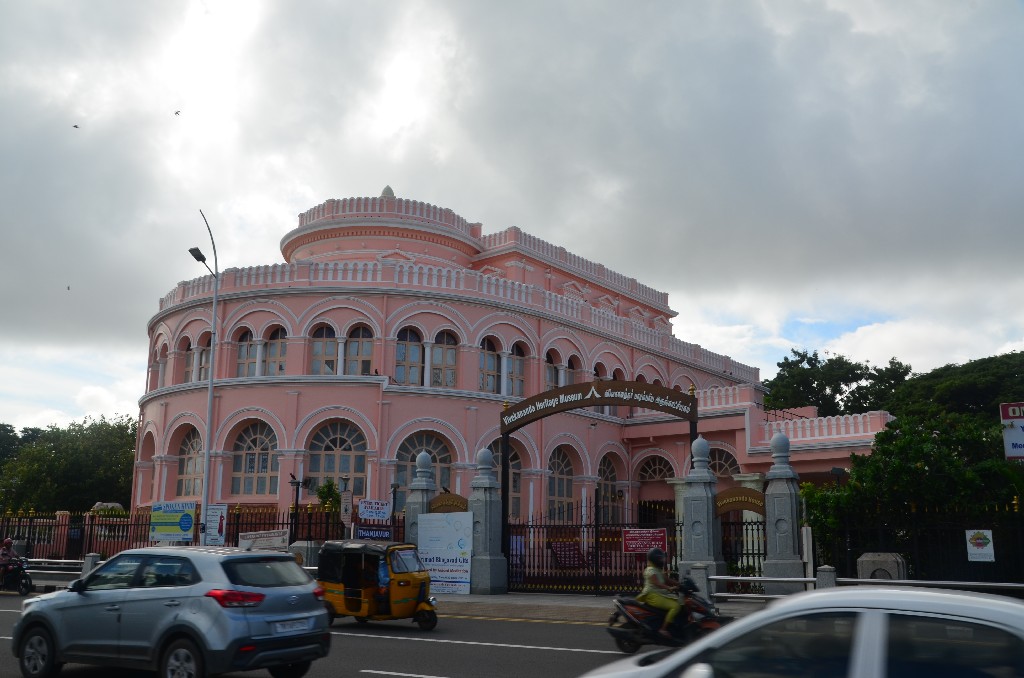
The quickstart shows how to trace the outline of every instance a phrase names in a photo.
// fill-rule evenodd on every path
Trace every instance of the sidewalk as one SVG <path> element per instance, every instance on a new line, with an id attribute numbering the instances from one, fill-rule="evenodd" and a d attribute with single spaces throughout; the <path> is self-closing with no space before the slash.
<path id="1" fill-rule="evenodd" d="M 447 594 L 436 594 L 438 615 L 465 616 L 582 622 L 587 623 L 606 623 L 612 610 L 612 595 L 606 595 L 519 593 L 510 593 L 505 595 Z M 752 600 L 722 600 L 715 603 L 723 616 L 733 618 L 745 616 L 763 608 L 764 602 Z"/>

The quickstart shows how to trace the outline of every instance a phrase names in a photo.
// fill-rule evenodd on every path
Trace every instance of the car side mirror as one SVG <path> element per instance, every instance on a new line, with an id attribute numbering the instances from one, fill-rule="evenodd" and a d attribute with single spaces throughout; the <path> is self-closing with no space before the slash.
<path id="1" fill-rule="evenodd" d="M 682 675 L 681 678 L 714 678 L 714 670 L 710 665 L 702 663 L 690 665 Z"/>
<path id="2" fill-rule="evenodd" d="M 72 592 L 79 593 L 84 592 L 85 588 L 85 584 L 84 579 L 76 579 L 69 583 L 67 589 Z"/>

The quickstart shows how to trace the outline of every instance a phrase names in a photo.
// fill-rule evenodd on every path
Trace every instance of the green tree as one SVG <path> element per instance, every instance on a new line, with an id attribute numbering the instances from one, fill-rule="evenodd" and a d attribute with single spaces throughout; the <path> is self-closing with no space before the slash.
<path id="1" fill-rule="evenodd" d="M 765 407 L 769 409 L 785 409 L 812 406 L 817 407 L 819 416 L 831 416 L 848 412 L 846 402 L 850 393 L 869 377 L 870 371 L 865 364 L 854 362 L 842 355 L 835 355 L 822 360 L 816 350 L 812 353 L 791 348 L 792 357 L 785 358 L 777 364 L 779 370 L 775 378 L 762 382 L 770 390 L 765 399 Z"/>
<path id="2" fill-rule="evenodd" d="M 0 424 L 0 466 L 13 457 L 21 443 L 20 439 L 14 427 L 8 424 Z"/>
<path id="3" fill-rule="evenodd" d="M 319 485 L 316 489 L 316 494 L 321 505 L 327 505 L 329 502 L 335 511 L 339 511 L 341 507 L 341 496 L 339 488 L 332 479 L 327 479 L 324 483 Z"/>
<path id="4" fill-rule="evenodd" d="M 50 425 L 32 442 L 20 446 L 15 456 L 4 464 L 0 476 L 4 507 L 15 511 L 33 509 L 40 512 L 49 512 L 58 510 L 83 511 L 90 509 L 97 501 L 117 502 L 127 507 L 130 503 L 132 470 L 136 437 L 136 422 L 126 416 L 111 420 L 101 417 L 97 420 L 87 418 L 82 423 L 73 423 L 65 428 Z"/>

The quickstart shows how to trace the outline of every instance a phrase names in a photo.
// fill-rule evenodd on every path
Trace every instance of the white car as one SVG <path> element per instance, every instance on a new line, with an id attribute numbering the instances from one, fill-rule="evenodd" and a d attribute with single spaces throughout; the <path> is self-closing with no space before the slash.
<path id="1" fill-rule="evenodd" d="M 1024 677 L 1024 602 L 1012 598 L 968 592 L 906 587 L 850 586 L 800 593 L 775 601 L 763 610 L 734 622 L 684 648 L 634 655 L 588 672 L 586 677 L 762 678 L 773 677 L 850 678 L 984 678 Z"/>

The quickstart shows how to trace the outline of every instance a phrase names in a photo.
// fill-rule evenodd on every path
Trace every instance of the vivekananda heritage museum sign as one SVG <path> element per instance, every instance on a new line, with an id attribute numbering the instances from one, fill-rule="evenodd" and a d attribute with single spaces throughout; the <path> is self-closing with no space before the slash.
<path id="1" fill-rule="evenodd" d="M 500 432 L 504 435 L 510 433 L 528 424 L 553 414 L 569 410 L 594 406 L 619 406 L 645 408 L 665 412 L 693 422 L 697 422 L 697 400 L 695 396 L 662 386 L 643 382 L 621 381 L 596 381 L 553 389 L 522 401 L 502 411 Z"/>

